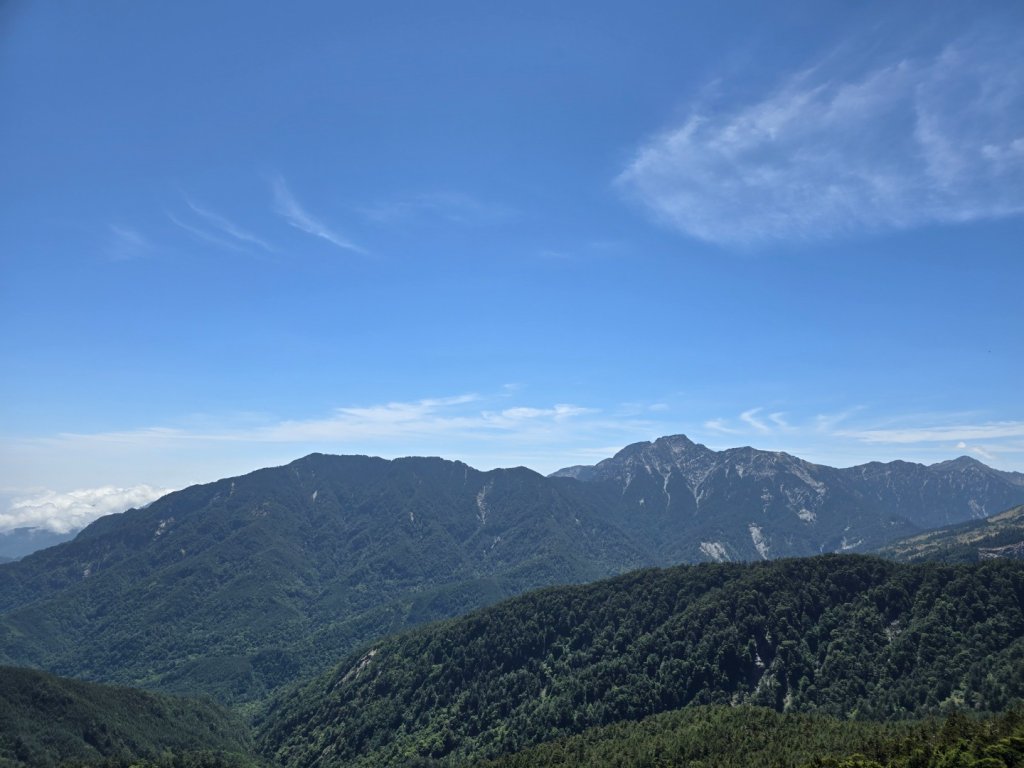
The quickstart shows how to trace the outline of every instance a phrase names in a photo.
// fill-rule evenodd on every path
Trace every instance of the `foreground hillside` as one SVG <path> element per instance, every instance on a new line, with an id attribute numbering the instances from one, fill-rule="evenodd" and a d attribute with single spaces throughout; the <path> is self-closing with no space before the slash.
<path id="1" fill-rule="evenodd" d="M 179 765 L 231 766 L 254 765 L 247 726 L 224 710 L 209 703 L 60 678 L 34 670 L 0 667 L 0 766 L 29 766 L 43 768 L 76 762 L 92 764 L 127 764 L 142 761 L 160 761 L 171 753 L 177 756 Z"/>
<path id="2" fill-rule="evenodd" d="M 969 718 L 955 712 L 944 719 L 887 723 L 843 720 L 818 714 L 780 713 L 761 708 L 708 706 L 697 707 L 651 716 L 638 722 L 628 721 L 591 729 L 579 735 L 553 741 L 492 761 L 477 764 L 478 768 L 604 768 L 608 766 L 684 766 L 688 768 L 947 768 L 1011 768 L 1024 764 L 1024 716 L 1019 711 L 985 719 Z"/>
<path id="3" fill-rule="evenodd" d="M 1002 710 L 1024 695 L 1024 563 L 995 561 L 972 566 L 903 565 L 872 558 L 828 556 L 745 565 L 704 565 L 638 572 L 597 584 L 538 591 L 460 619 L 379 642 L 350 657 L 328 675 L 276 702 L 263 720 L 258 738 L 262 752 L 289 766 L 398 764 L 417 758 L 483 758 L 505 754 L 594 727 L 699 704 L 758 705 L 781 711 L 816 712 L 842 718 L 906 718 L 954 707 L 993 711 Z"/>
<path id="4" fill-rule="evenodd" d="M 893 542 L 877 551 L 880 555 L 904 561 L 941 560 L 948 562 L 976 562 L 980 560 L 999 558 L 1024 559 L 1024 506 L 1019 506 L 978 521 L 973 521 L 930 531 Z"/>

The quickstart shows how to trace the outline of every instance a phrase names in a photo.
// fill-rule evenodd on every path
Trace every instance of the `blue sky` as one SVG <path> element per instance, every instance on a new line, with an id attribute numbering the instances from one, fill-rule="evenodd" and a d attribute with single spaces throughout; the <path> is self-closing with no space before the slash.
<path id="1" fill-rule="evenodd" d="M 0 530 L 22 524 L 66 528 L 169 489 L 284 462 L 310 452 L 441 455 L 484 468 L 522 464 L 544 472 L 605 457 L 627 443 L 681 432 L 716 449 L 749 444 L 835 465 L 901 458 L 929 463 L 968 454 L 999 468 L 1024 471 L 1024 47 L 1024 5 L 1014 2 L 459 3 L 6 3 L 0 11 L 0 192 L 0 357 Z"/>

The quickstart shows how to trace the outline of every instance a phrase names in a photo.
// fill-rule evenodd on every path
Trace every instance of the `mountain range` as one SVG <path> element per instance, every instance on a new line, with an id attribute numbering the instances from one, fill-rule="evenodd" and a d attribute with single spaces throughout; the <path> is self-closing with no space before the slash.
<path id="1" fill-rule="evenodd" d="M 968 458 L 927 466 L 898 462 L 834 470 L 786 455 L 743 448 L 717 452 L 677 436 L 631 446 L 593 467 L 572 467 L 546 477 L 524 468 L 480 472 L 464 464 L 435 458 L 384 459 L 314 454 L 286 465 L 171 493 L 146 507 L 98 519 L 70 541 L 0 566 L 0 662 L 38 667 L 62 674 L 174 692 L 206 693 L 226 702 L 255 705 L 292 681 L 310 676 L 362 644 L 407 627 L 460 614 L 540 586 L 590 581 L 645 566 L 732 559 L 751 560 L 834 551 L 861 551 L 950 522 L 970 520 L 1024 502 L 1024 475 L 996 471 Z"/>
<path id="2" fill-rule="evenodd" d="M 983 517 L 1016 505 L 1024 494 L 1024 474 L 998 471 L 966 456 L 928 466 L 906 462 L 872 463 L 841 469 L 811 463 L 785 453 L 761 451 L 746 446 L 717 452 L 679 435 L 631 445 L 596 465 L 568 467 L 552 474 L 606 487 L 619 498 L 620 518 L 626 519 L 655 546 L 659 563 L 799 556 L 830 551 L 868 551 L 909 533 Z"/>

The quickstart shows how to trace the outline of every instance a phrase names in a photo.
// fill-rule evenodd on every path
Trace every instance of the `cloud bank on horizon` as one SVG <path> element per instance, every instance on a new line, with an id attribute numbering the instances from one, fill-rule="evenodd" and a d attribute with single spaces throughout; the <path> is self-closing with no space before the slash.
<path id="1" fill-rule="evenodd" d="M 0 534 L 19 528 L 43 529 L 57 533 L 69 533 L 82 528 L 102 516 L 144 506 L 169 493 L 172 489 L 162 489 L 143 484 L 129 488 L 119 488 L 111 486 L 89 489 L 81 489 L 63 493 L 45 491 L 29 497 L 17 499 L 10 503 L 5 511 L 0 511 Z"/>
<path id="2" fill-rule="evenodd" d="M 337 408 L 316 418 L 270 420 L 252 425 L 209 424 L 204 427 L 157 427 L 119 432 L 63 435 L 22 441 L 9 447 L 8 471 L 17 474 L 20 457 L 31 464 L 37 452 L 64 466 L 81 467 L 82 475 L 73 481 L 85 483 L 94 467 L 118 466 L 127 486 L 27 494 L 0 513 L 0 531 L 30 526 L 62 533 L 77 530 L 100 516 L 149 503 L 170 490 L 126 483 L 153 475 L 152 465 L 173 466 L 175 457 L 191 457 L 183 466 L 192 476 L 171 475 L 157 478 L 162 484 L 190 485 L 284 463 L 312 452 L 373 454 L 388 458 L 420 454 L 464 461 L 479 469 L 524 465 L 545 473 L 574 464 L 590 464 L 613 455 L 628 444 L 680 432 L 717 450 L 748 444 L 763 450 L 781 450 L 817 463 L 838 466 L 901 459 L 933 464 L 968 452 L 999 469 L 1024 470 L 1024 421 L 992 421 L 980 413 L 910 414 L 894 421 L 859 406 L 831 413 L 801 413 L 753 406 L 735 415 L 698 421 L 685 402 L 628 403 L 605 409 L 566 403 L 539 406 L 508 389 L 493 394 L 470 394 Z M 10 483 L 14 476 L 0 478 L 0 483 Z"/>
<path id="3" fill-rule="evenodd" d="M 755 406 L 730 417 L 719 417 L 686 424 L 676 408 L 662 403 L 633 403 L 606 410 L 569 404 L 542 406 L 500 403 L 509 394 L 484 396 L 475 394 L 339 408 L 319 418 L 280 421 L 242 428 L 225 425 L 215 429 L 153 428 L 116 433 L 72 434 L 22 443 L 19 454 L 41 449 L 70 465 L 83 463 L 89 455 L 119 466 L 131 466 L 133 455 L 172 456 L 184 448 L 203 465 L 212 446 L 217 460 L 237 459 L 239 450 L 251 459 L 243 471 L 226 464 L 205 470 L 215 474 L 191 482 L 205 482 L 285 462 L 314 451 L 333 453 L 369 453 L 389 458 L 411 455 L 438 455 L 446 459 L 460 459 L 481 470 L 524 464 L 545 473 L 573 464 L 594 463 L 615 454 L 627 444 L 682 433 L 717 450 L 748 444 L 763 450 L 783 450 L 804 459 L 833 466 L 849 466 L 875 460 L 908 459 L 930 464 L 967 453 L 1001 469 L 1019 469 L 1024 455 L 1024 421 L 987 421 L 978 414 L 922 414 L 897 421 L 874 418 L 863 406 L 809 416 Z M 60 533 L 74 532 L 101 516 L 143 506 L 172 491 L 145 485 L 41 492 L 18 498 L 0 513 L 0 533 L 18 528 L 38 528 Z"/>
<path id="4" fill-rule="evenodd" d="M 788 78 L 774 93 L 726 112 L 698 107 L 680 124 L 644 143 L 616 183 L 669 226 L 693 237 L 722 245 L 748 246 L 768 241 L 817 240 L 862 231 L 896 231 L 924 225 L 958 223 L 1024 214 L 1024 49 L 1019 42 L 1019 30 L 1012 27 L 967 33 L 931 56 L 904 58 L 851 75 L 834 73 L 834 62 L 825 61 Z"/>

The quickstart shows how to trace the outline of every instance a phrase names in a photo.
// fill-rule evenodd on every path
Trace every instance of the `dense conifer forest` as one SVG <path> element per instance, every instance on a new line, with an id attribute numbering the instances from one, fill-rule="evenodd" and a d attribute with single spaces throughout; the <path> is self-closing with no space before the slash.
<path id="1" fill-rule="evenodd" d="M 3 668 L 0 675 L 0 765 L 178 768 L 238 768 L 255 765 L 311 766 L 486 765 L 501 768 L 533 766 L 747 766 L 929 768 L 1021 766 L 1024 689 L 1024 562 L 1001 559 L 972 564 L 900 563 L 872 557 L 832 555 L 748 564 L 712 564 L 643 570 L 594 584 L 542 589 L 466 616 L 372 642 L 311 683 L 297 682 L 248 722 L 213 704 L 63 679 L 32 670 Z"/>
<path id="2" fill-rule="evenodd" d="M 389 765 L 421 758 L 472 759 L 494 757 L 601 726 L 698 705 L 752 705 L 784 712 L 818 713 L 844 720 L 908 720 L 955 710 L 995 712 L 1007 709 L 1024 696 L 1024 563 L 999 560 L 971 566 L 906 565 L 860 556 L 825 557 L 751 564 L 713 564 L 641 571 L 596 584 L 538 591 L 462 618 L 384 640 L 354 654 L 328 675 L 272 703 L 258 724 L 260 750 L 285 765 Z"/>
<path id="3" fill-rule="evenodd" d="M 985 719 L 968 717 L 958 712 L 943 719 L 886 723 L 842 720 L 821 715 L 781 713 L 761 708 L 712 706 L 691 708 L 653 716 L 638 722 L 627 722 L 591 729 L 576 736 L 553 741 L 509 756 L 476 764 L 481 768 L 623 768 L 667 768 L 674 765 L 695 768 L 940 768 L 1010 768 L 1024 764 L 1024 716 L 1019 711 Z"/>
<path id="4" fill-rule="evenodd" d="M 36 768 L 70 765 L 102 765 L 118 768 L 143 762 L 172 768 L 233 768 L 254 763 L 248 729 L 242 719 L 211 703 L 61 678 L 34 670 L 0 667 L 0 766 L 32 766 Z"/>

